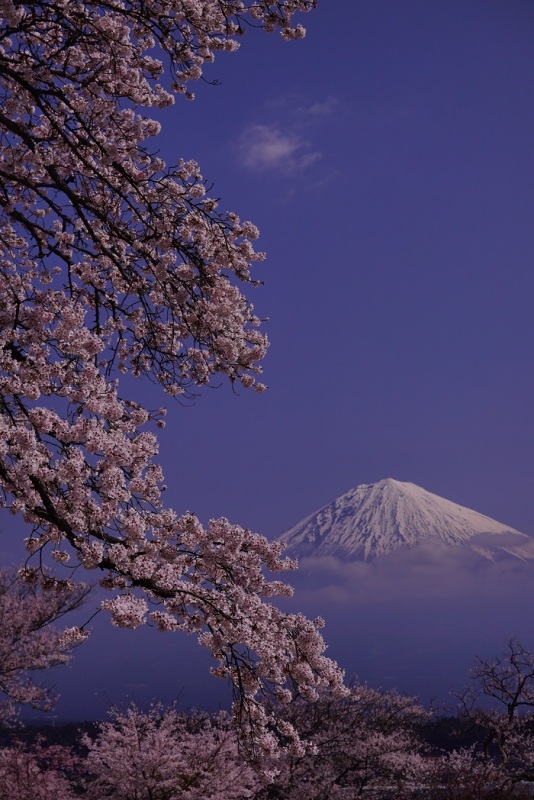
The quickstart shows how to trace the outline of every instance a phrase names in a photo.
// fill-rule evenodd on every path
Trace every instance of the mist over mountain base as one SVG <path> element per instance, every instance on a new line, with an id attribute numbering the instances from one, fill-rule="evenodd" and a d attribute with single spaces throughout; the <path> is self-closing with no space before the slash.
<path id="1" fill-rule="evenodd" d="M 482 558 L 470 547 L 450 547 L 440 543 L 425 541 L 409 549 L 400 549 L 369 562 L 352 562 L 330 557 L 302 558 L 297 571 L 288 575 L 288 580 L 295 588 L 295 595 L 286 607 L 314 616 L 322 616 L 326 622 L 324 633 L 330 656 L 336 658 L 349 676 L 355 675 L 375 688 L 394 689 L 419 696 L 425 702 L 433 698 L 440 704 L 454 704 L 450 690 L 462 688 L 467 682 L 469 669 L 476 655 L 488 658 L 501 651 L 506 640 L 514 635 L 528 648 L 534 647 L 534 634 L 530 609 L 534 600 L 534 563 L 510 557 L 492 561 Z"/>

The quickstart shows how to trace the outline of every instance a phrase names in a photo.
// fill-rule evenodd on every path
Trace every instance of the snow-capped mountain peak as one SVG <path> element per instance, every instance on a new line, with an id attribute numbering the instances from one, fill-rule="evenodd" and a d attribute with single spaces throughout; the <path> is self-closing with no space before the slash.
<path id="1" fill-rule="evenodd" d="M 486 516 L 438 496 L 412 483 L 401 482 L 393 479 L 385 479 L 373 484 L 363 484 L 348 492 L 309 516 L 285 532 L 280 539 L 286 543 L 288 555 L 300 557 L 315 556 L 333 556 L 347 560 L 368 560 L 388 553 L 400 547 L 413 547 L 425 540 L 453 546 L 464 545 L 476 550 L 481 556 L 493 559 L 497 555 L 510 555 L 525 559 L 534 559 L 534 539 Z"/>

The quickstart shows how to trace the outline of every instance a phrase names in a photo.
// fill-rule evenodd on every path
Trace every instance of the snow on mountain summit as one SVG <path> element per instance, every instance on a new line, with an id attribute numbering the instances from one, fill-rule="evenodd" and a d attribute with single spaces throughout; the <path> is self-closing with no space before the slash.
<path id="1" fill-rule="evenodd" d="M 288 555 L 300 557 L 317 556 L 332 556 L 346 560 L 369 560 L 402 547 L 412 547 L 424 541 L 454 546 L 465 545 L 489 560 L 507 555 L 525 559 L 534 559 L 534 539 L 486 516 L 438 496 L 412 483 L 406 483 L 391 479 L 385 479 L 373 484 L 363 484 L 351 490 L 298 523 L 279 537 L 286 543 Z"/>

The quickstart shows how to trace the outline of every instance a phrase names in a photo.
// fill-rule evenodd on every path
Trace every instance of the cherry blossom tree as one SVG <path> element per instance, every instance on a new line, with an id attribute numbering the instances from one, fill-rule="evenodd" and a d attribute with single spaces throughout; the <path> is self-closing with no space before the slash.
<path id="1" fill-rule="evenodd" d="M 111 796 L 117 800 L 205 800 L 221 798 L 228 800 L 245 800 L 252 797 L 252 791 L 258 782 L 257 777 L 239 753 L 235 731 L 230 717 L 225 712 L 213 716 L 200 712 L 194 712 L 190 715 L 180 714 L 174 708 L 166 709 L 154 704 L 146 713 L 133 705 L 123 712 L 114 710 L 111 721 L 102 723 L 96 739 L 83 738 L 89 752 L 84 766 L 90 776 L 88 787 L 88 800 L 98 800 Z"/>
<path id="2" fill-rule="evenodd" d="M 494 760 L 486 758 L 479 748 L 474 746 L 454 750 L 435 760 L 429 764 L 425 785 L 425 796 L 430 800 L 441 800 L 445 797 L 449 800 L 504 800 L 509 797 L 511 783 L 501 768 Z M 520 796 L 514 795 L 520 800 Z"/>
<path id="3" fill-rule="evenodd" d="M 309 704 L 296 702 L 286 712 L 308 747 L 304 754 L 286 752 L 282 766 L 273 780 L 259 789 L 256 800 L 350 800 L 377 792 L 379 796 L 392 794 L 396 799 L 411 797 L 414 788 L 426 782 L 427 765 L 421 754 L 422 746 L 417 730 L 430 716 L 415 700 L 392 691 L 384 693 L 359 684 L 353 684 L 347 697 L 337 698 L 329 692 L 323 692 L 317 703 Z"/>
<path id="4" fill-rule="evenodd" d="M 73 800 L 76 796 L 68 776 L 78 766 L 79 760 L 67 748 L 55 745 L 44 745 L 42 741 L 30 746 L 26 746 L 20 742 L 15 742 L 11 746 L 0 749 L 0 800 Z"/>
<path id="5" fill-rule="evenodd" d="M 534 654 L 526 649 L 516 638 L 510 638 L 507 643 L 505 651 L 492 661 L 477 658 L 471 670 L 471 685 L 458 695 L 461 712 L 476 725 L 479 732 L 486 761 L 497 756 L 501 770 L 509 779 L 534 781 L 534 673 Z"/>
<path id="6" fill-rule="evenodd" d="M 312 700 L 321 686 L 342 687 L 341 673 L 325 655 L 319 622 L 279 611 L 268 599 L 290 591 L 281 581 L 268 581 L 263 572 L 291 569 L 279 546 L 221 518 L 204 527 L 192 513 L 181 516 L 162 503 L 163 474 L 155 460 L 158 450 L 154 427 L 163 426 L 164 411 L 149 411 L 136 399 L 122 396 L 123 376 L 151 380 L 172 397 L 192 396 L 215 375 L 247 388 L 264 389 L 258 378 L 267 342 L 244 290 L 257 284 L 251 265 L 264 257 L 253 249 L 258 229 L 233 213 L 220 211 L 216 200 L 208 196 L 197 164 L 187 160 L 168 167 L 149 143 L 161 126 L 147 115 L 149 109 L 170 107 L 177 93 L 192 97 L 190 86 L 219 50 L 234 51 L 247 26 L 280 31 L 285 39 L 302 38 L 304 30 L 293 14 L 311 10 L 315 0 L 117 0 L 31 0 L 0 0 L 0 489 L 2 506 L 22 515 L 30 527 L 27 549 L 37 557 L 34 575 L 47 557 L 74 569 L 78 564 L 104 572 L 100 585 L 116 593 L 103 604 L 114 624 L 134 628 L 148 620 L 162 630 L 194 632 L 218 661 L 213 673 L 231 681 L 244 735 L 264 730 L 258 753 L 276 746 L 275 731 L 267 732 L 265 696 L 288 702 L 293 689 Z"/>
<path id="7" fill-rule="evenodd" d="M 71 659 L 73 649 L 87 636 L 78 626 L 59 630 L 53 624 L 83 604 L 90 590 L 82 584 L 75 585 L 70 582 L 45 577 L 39 582 L 24 581 L 18 572 L 0 568 L 0 691 L 5 699 L 0 705 L 0 722 L 13 721 L 17 703 L 26 703 L 37 709 L 46 710 L 50 709 L 55 699 L 52 691 L 34 680 L 33 673 L 66 663 Z"/>

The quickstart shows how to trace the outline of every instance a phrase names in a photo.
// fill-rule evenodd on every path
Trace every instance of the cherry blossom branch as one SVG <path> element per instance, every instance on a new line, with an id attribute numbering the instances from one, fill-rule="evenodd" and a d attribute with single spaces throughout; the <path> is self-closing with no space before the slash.
<path id="1" fill-rule="evenodd" d="M 275 751 L 279 743 L 262 698 L 314 697 L 322 686 L 342 693 L 342 674 L 325 655 L 320 622 L 281 612 L 269 599 L 291 591 L 281 581 L 267 581 L 266 572 L 293 568 L 277 546 L 222 518 L 204 528 L 192 514 L 180 516 L 162 503 L 163 475 L 157 463 L 157 439 L 151 428 L 163 427 L 163 410 L 152 412 L 119 393 L 122 375 L 151 379 L 172 397 L 192 396 L 216 376 L 226 376 L 231 383 L 262 391 L 259 378 L 267 341 L 245 291 L 261 283 L 252 272 L 264 255 L 254 250 L 256 226 L 218 208 L 218 200 L 210 197 L 198 165 L 190 160 L 167 166 L 150 144 L 161 124 L 148 117 L 149 110 L 174 104 L 176 93 L 192 97 L 190 86 L 219 50 L 233 51 L 247 26 L 279 31 L 285 39 L 302 38 L 305 30 L 292 17 L 315 6 L 313 0 L 107 0 L 103 2 L 68 0 L 0 1 L 0 487 L 4 507 L 21 514 L 32 530 L 26 545 L 39 563 L 24 574 L 34 579 L 48 556 L 75 571 L 78 565 L 104 573 L 100 583 L 115 595 L 103 603 L 117 625 L 134 627 L 148 620 L 163 630 L 180 630 L 195 634 L 217 660 L 213 673 L 233 683 L 236 710 L 252 750 Z M 298 733 L 286 724 L 284 738 L 297 741 Z M 167 80 L 162 58 L 169 62 Z"/>

